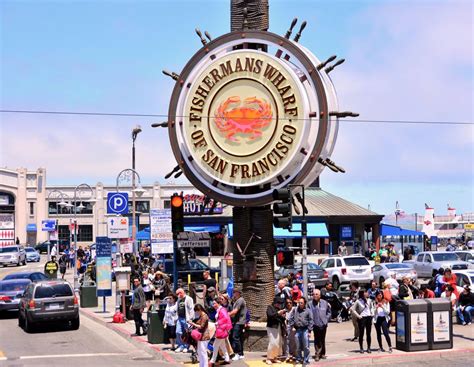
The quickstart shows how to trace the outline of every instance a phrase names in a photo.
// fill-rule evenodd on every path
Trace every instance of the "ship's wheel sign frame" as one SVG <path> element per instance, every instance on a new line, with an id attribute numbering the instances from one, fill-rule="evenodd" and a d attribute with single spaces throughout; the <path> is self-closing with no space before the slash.
<path id="1" fill-rule="evenodd" d="M 230 32 L 209 42 L 192 57 L 180 74 L 172 93 L 168 116 L 168 129 L 173 153 L 181 169 L 192 184 L 203 193 L 221 202 L 236 206 L 261 206 L 272 202 L 272 191 L 290 184 L 309 185 L 318 177 L 324 168 L 320 161 L 330 157 L 336 141 L 339 119 L 328 112 L 338 110 L 337 97 L 331 80 L 325 71 L 317 68 L 321 63 L 314 55 L 300 44 L 270 32 L 259 31 Z"/>

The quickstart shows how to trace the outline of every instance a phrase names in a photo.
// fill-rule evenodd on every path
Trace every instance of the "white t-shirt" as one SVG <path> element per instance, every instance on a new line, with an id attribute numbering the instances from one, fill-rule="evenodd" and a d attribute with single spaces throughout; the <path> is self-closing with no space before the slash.
<path id="1" fill-rule="evenodd" d="M 385 280 L 385 281 L 388 285 L 389 283 L 389 288 L 392 295 L 398 295 L 399 285 L 398 281 L 396 280 L 391 277 Z"/>
<path id="2" fill-rule="evenodd" d="M 455 296 L 454 292 L 452 292 L 450 297 L 449 298 L 450 301 L 452 302 L 457 300 L 456 295 Z M 441 298 L 448 298 L 446 294 L 446 292 L 444 292 L 441 294 Z"/>

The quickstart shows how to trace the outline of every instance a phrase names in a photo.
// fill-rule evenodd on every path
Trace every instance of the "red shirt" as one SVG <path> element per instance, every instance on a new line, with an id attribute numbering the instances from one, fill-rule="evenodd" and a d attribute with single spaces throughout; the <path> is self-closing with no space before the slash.
<path id="1" fill-rule="evenodd" d="M 426 294 L 423 295 L 423 298 L 435 298 L 435 294 L 432 290 L 428 289 L 426 290 Z"/>

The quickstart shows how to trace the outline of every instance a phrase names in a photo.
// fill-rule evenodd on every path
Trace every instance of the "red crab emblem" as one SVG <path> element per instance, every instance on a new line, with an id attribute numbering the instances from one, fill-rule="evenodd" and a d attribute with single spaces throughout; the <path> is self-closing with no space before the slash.
<path id="1" fill-rule="evenodd" d="M 222 132 L 226 134 L 226 139 L 235 142 L 240 142 L 233 136 L 238 133 L 251 134 L 248 140 L 254 140 L 262 135 L 261 129 L 265 128 L 271 122 L 272 116 L 271 105 L 264 100 L 253 97 L 245 98 L 242 105 L 241 98 L 234 96 L 229 98 L 219 105 L 214 115 L 216 127 Z"/>
<path id="2" fill-rule="evenodd" d="M 428 226 L 432 223 L 431 221 L 427 220 L 423 222 L 425 223 L 424 224 Z"/>

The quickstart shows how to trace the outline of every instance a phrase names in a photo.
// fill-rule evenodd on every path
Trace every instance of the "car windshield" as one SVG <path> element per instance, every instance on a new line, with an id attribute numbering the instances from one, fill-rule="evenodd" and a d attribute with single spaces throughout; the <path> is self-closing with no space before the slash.
<path id="1" fill-rule="evenodd" d="M 458 261 L 459 259 L 455 253 L 435 253 L 431 255 L 433 255 L 434 261 Z"/>
<path id="2" fill-rule="evenodd" d="M 398 263 L 392 263 L 384 265 L 389 269 L 410 269 L 411 267 L 410 265 Z"/>
<path id="3" fill-rule="evenodd" d="M 21 291 L 25 290 L 28 285 L 30 282 L 21 281 L 19 282 L 0 283 L 0 292 L 4 292 Z"/>
<path id="4" fill-rule="evenodd" d="M 34 253 L 37 251 L 35 249 L 28 247 L 29 248 L 25 248 L 25 250 L 26 252 L 30 252 Z"/>
<path id="5" fill-rule="evenodd" d="M 72 292 L 71 287 L 67 284 L 55 284 L 53 285 L 42 285 L 37 287 L 35 293 L 35 298 L 48 298 L 59 297 L 72 296 Z"/>
<path id="6" fill-rule="evenodd" d="M 4 248 L 0 248 L 0 253 L 5 253 L 18 252 L 18 248 L 16 247 L 2 247 Z"/>
<path id="7" fill-rule="evenodd" d="M 363 265 L 365 265 L 363 266 L 370 265 L 367 259 L 362 257 L 355 257 L 351 258 L 344 258 L 344 263 L 345 261 L 346 266 L 359 266 Z"/>

